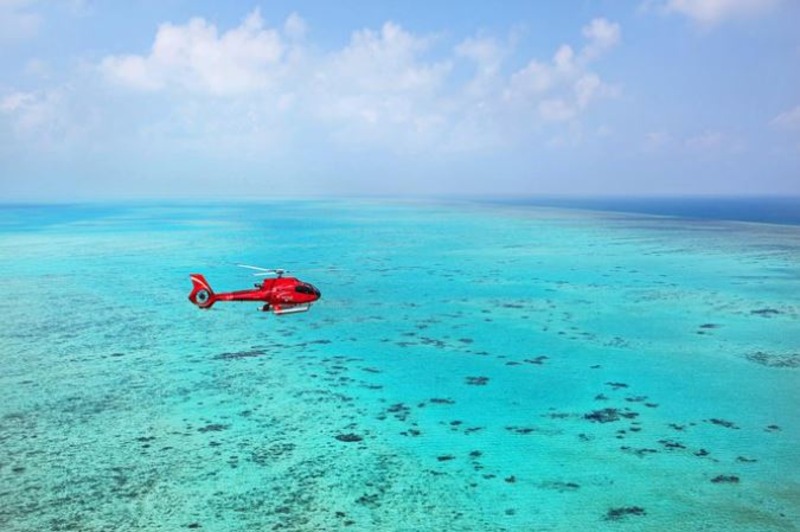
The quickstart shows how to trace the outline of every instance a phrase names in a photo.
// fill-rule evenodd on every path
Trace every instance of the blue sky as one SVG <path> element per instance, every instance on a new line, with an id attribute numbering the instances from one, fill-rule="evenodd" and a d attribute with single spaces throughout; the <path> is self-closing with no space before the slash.
<path id="1" fill-rule="evenodd" d="M 0 200 L 17 201 L 159 197 L 384 195 L 695 195 L 800 194 L 800 2 L 789 0 L 579 0 L 559 2 L 421 1 L 388 2 L 316 1 L 221 2 L 177 0 L 119 2 L 0 0 Z"/>

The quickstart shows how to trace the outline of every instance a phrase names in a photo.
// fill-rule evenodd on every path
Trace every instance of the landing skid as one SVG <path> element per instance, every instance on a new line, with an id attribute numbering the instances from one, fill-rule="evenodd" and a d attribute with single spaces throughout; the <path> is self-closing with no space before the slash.
<path id="1" fill-rule="evenodd" d="M 274 307 L 266 303 L 261 309 L 262 312 L 271 312 L 276 315 L 290 314 L 306 312 L 310 309 L 311 305 L 309 304 L 302 304 L 282 306 L 278 307 Z"/>

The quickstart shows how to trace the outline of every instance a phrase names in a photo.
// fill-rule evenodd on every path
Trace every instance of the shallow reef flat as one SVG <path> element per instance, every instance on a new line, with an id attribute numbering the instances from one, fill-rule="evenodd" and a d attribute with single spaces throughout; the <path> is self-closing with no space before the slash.
<path id="1" fill-rule="evenodd" d="M 43 208 L 0 230 L 0 266 L 2 365 L 0 376 L 0 530 L 48 530 L 797 530 L 800 526 L 800 417 L 800 266 L 799 227 L 596 213 L 548 208 L 320 201 L 249 204 L 82 206 Z M 257 312 L 257 305 L 220 305 L 202 312 L 187 302 L 188 273 L 201 272 L 219 290 L 247 287 L 252 278 L 231 265 L 237 262 L 289 268 L 321 289 L 324 298 L 306 314 L 278 317 Z"/>

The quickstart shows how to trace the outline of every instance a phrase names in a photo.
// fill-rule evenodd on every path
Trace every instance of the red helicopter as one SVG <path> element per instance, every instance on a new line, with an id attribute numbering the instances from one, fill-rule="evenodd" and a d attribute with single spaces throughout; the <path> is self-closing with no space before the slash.
<path id="1" fill-rule="evenodd" d="M 272 312 L 277 315 L 305 312 L 309 310 L 312 303 L 320 299 L 321 293 L 317 288 L 294 277 L 283 277 L 289 271 L 282 269 L 269 269 L 240 264 L 240 267 L 257 270 L 256 276 L 263 276 L 276 275 L 274 277 L 255 284 L 256 288 L 222 293 L 215 293 L 202 274 L 189 274 L 194 287 L 188 297 L 190 301 L 202 309 L 209 309 L 216 301 L 242 301 L 265 302 L 260 310 L 264 312 Z"/>

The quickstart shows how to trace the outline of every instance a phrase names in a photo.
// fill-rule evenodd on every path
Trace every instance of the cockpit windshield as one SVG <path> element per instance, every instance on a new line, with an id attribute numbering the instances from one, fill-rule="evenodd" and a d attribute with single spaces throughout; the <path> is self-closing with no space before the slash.
<path id="1" fill-rule="evenodd" d="M 305 283 L 299 283 L 295 288 L 296 292 L 304 294 L 320 296 L 320 291 L 312 285 Z"/>

